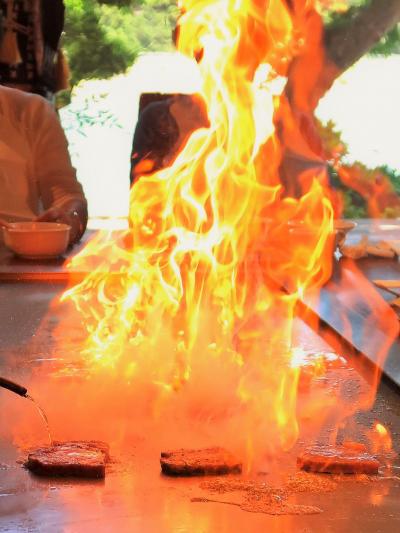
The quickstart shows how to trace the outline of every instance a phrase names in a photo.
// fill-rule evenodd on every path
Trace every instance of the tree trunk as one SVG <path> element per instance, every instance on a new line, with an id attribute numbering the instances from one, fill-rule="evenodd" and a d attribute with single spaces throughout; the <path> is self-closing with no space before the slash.
<path id="1" fill-rule="evenodd" d="M 325 59 L 323 72 L 321 78 L 321 83 L 324 88 L 328 89 L 337 77 L 365 54 L 389 31 L 400 21 L 400 0 L 371 0 L 366 6 L 361 8 L 350 18 L 344 22 L 327 28 L 324 37 Z"/>
<path id="2" fill-rule="evenodd" d="M 283 154 L 280 170 L 281 180 L 289 194 L 298 196 L 303 193 L 300 186 L 300 176 L 318 175 L 325 164 L 325 158 L 314 118 L 314 113 L 319 101 L 332 85 L 336 78 L 365 54 L 400 20 L 400 0 L 371 0 L 351 17 L 324 29 L 321 36 L 316 39 L 321 42 L 323 50 L 322 58 L 311 48 L 304 54 L 295 59 L 290 68 L 285 93 L 290 108 L 293 121 L 288 127 L 285 120 L 278 122 L 278 130 L 283 149 Z"/>

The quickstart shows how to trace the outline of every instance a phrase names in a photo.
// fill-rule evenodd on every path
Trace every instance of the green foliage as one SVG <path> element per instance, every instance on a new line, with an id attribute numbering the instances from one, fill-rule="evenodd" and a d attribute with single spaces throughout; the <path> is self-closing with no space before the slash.
<path id="1" fill-rule="evenodd" d="M 326 25 L 338 25 L 347 23 L 347 21 L 356 15 L 359 9 L 363 7 L 370 0 L 348 0 L 344 3 L 347 7 L 345 9 L 337 10 L 338 9 L 325 8 L 320 11 Z"/>
<path id="2" fill-rule="evenodd" d="M 385 175 L 388 176 L 392 184 L 395 191 L 399 196 L 400 194 L 400 171 L 391 168 L 386 165 L 377 168 Z"/>
<path id="3" fill-rule="evenodd" d="M 335 123 L 330 119 L 324 126 L 321 122 L 317 121 L 318 132 L 325 150 L 328 155 L 330 163 L 334 165 L 338 161 L 343 159 L 348 153 L 347 145 L 342 141 L 341 136 L 341 132 L 336 129 Z"/>
<path id="4" fill-rule="evenodd" d="M 332 29 L 340 27 L 347 24 L 350 20 L 354 19 L 363 8 L 368 4 L 370 0 L 349 0 L 348 4 L 349 8 L 344 12 L 339 12 L 332 10 L 324 10 L 322 13 L 326 27 Z M 369 54 L 374 55 L 381 55 L 388 56 L 388 55 L 400 53 L 400 24 L 396 24 L 394 28 L 385 35 L 381 39 L 370 51 Z"/>
<path id="5" fill-rule="evenodd" d="M 370 54 L 375 55 L 380 55 L 387 56 L 393 54 L 400 54 L 400 24 L 397 24 L 394 28 L 385 35 L 380 41 L 380 42 L 371 49 Z"/>
<path id="6" fill-rule="evenodd" d="M 172 42 L 171 38 L 172 30 L 175 24 L 177 15 L 177 9 L 174 1 L 168 0 L 146 0 L 140 8 L 132 9 L 120 9 L 109 6 L 103 6 L 100 21 L 101 26 L 107 28 L 107 32 L 110 37 L 124 43 L 137 52 L 156 51 L 172 50 Z"/>
<path id="7" fill-rule="evenodd" d="M 81 79 L 106 78 L 124 71 L 132 64 L 139 53 L 144 51 L 163 50 L 171 49 L 171 32 L 176 20 L 177 13 L 176 0 L 65 0 L 66 12 L 65 34 L 63 40 L 63 46 L 67 53 L 72 73 L 72 85 L 77 84 Z"/>
<path id="8" fill-rule="evenodd" d="M 365 201 L 360 194 L 344 185 L 340 179 L 336 169 L 332 164 L 328 165 L 328 170 L 330 178 L 330 184 L 335 189 L 341 191 L 343 202 L 343 217 L 351 219 L 360 218 L 368 218 L 367 206 Z"/>
<path id="9" fill-rule="evenodd" d="M 83 101 L 71 102 L 61 110 L 60 115 L 63 127 L 69 139 L 69 151 L 72 158 L 79 160 L 81 149 L 80 137 L 88 137 L 91 133 L 93 127 L 98 126 L 109 129 L 122 128 L 117 118 L 108 108 L 105 99 L 106 95 L 88 95 Z"/>
<path id="10" fill-rule="evenodd" d="M 93 126 L 102 126 L 110 128 L 116 127 L 121 129 L 121 127 L 116 118 L 107 108 L 103 102 L 105 96 L 98 96 L 92 95 L 85 98 L 84 102 L 78 106 L 70 105 L 63 110 L 63 126 L 66 132 L 67 131 L 71 130 L 78 133 L 86 138 L 86 130 Z"/>
<path id="11" fill-rule="evenodd" d="M 98 0 L 96 1 L 100 4 L 104 4 L 111 5 L 119 7 L 130 6 L 134 5 L 138 3 L 136 0 Z"/>
<path id="12" fill-rule="evenodd" d="M 70 63 L 72 74 L 72 85 L 84 78 L 108 77 L 117 72 L 123 71 L 135 57 L 135 51 L 126 47 L 120 40 L 113 38 L 100 23 L 101 7 L 93 0 L 66 0 L 66 13 L 65 34 L 63 43 Z"/>
<path id="13" fill-rule="evenodd" d="M 390 168 L 387 165 L 374 168 L 369 168 L 358 160 L 349 165 L 348 158 L 349 152 L 347 146 L 341 138 L 341 133 L 337 130 L 333 121 L 328 121 L 325 125 L 317 121 L 318 129 L 328 161 L 328 168 L 331 186 L 342 193 L 343 207 L 343 217 L 352 219 L 357 218 L 365 218 L 369 216 L 367 202 L 360 194 L 343 183 L 339 176 L 338 168 L 345 167 L 347 172 L 354 173 L 358 180 L 367 183 L 373 183 L 379 180 L 388 180 L 390 186 L 396 194 L 400 196 L 400 172 Z M 380 215 L 384 218 L 392 218 L 400 216 L 399 206 L 397 201 L 396 205 L 387 206 Z"/>
<path id="14" fill-rule="evenodd" d="M 124 71 L 132 64 L 139 53 L 149 51 L 167 51 L 172 49 L 171 34 L 178 15 L 177 0 L 65 0 L 66 12 L 65 34 L 63 40 L 72 71 L 72 85 L 78 83 L 81 79 L 106 78 Z M 349 0 L 345 3 L 351 7 L 346 12 L 336 11 L 344 2 L 320 1 L 321 6 L 331 6 L 331 8 L 321 7 L 326 25 L 336 25 L 345 24 L 349 17 L 353 17 L 370 0 Z M 381 40 L 371 53 L 380 54 L 387 54 L 400 51 L 400 29 L 398 25 Z"/>

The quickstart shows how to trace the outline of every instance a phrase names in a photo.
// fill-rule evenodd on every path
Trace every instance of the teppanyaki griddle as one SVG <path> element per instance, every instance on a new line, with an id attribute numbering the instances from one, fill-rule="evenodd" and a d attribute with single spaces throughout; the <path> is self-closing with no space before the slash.
<path id="1" fill-rule="evenodd" d="M 397 386 L 400 387 L 400 322 L 396 313 L 387 302 L 393 299 L 393 295 L 383 289 L 379 289 L 372 284 L 375 279 L 400 280 L 400 264 L 397 259 L 371 258 L 362 259 L 355 262 L 341 257 L 340 261 L 335 261 L 332 276 L 329 282 L 320 290 L 319 294 L 311 292 L 304 297 L 300 309 L 300 315 L 306 317 L 308 310 L 313 313 L 343 340 L 361 354 Z M 376 291 L 383 297 L 376 299 Z"/>

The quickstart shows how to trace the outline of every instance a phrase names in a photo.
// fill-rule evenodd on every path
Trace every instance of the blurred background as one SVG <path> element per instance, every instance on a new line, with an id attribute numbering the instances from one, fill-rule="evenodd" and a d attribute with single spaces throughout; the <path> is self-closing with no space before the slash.
<path id="1" fill-rule="evenodd" d="M 70 144 L 71 155 L 89 202 L 91 218 L 98 220 L 112 218 L 116 224 L 128 214 L 130 152 L 138 111 L 139 96 L 143 92 L 194 92 L 199 86 L 198 72 L 192 61 L 174 51 L 170 36 L 178 15 L 176 0 L 65 0 L 66 21 L 62 44 L 71 68 L 71 89 L 58 94 L 59 113 Z M 344 165 L 355 179 L 376 182 L 384 177 L 390 180 L 393 190 L 400 194 L 400 136 L 398 132 L 400 121 L 400 26 L 393 17 L 390 31 L 385 32 L 373 9 L 374 0 L 335 1 L 321 0 L 319 6 L 330 35 L 339 34 L 348 25 L 350 38 L 354 21 L 361 16 L 365 21 L 364 36 L 360 33 L 359 39 L 365 39 L 367 51 L 338 77 L 332 87 L 320 101 L 316 113 L 324 146 L 332 161 Z M 332 183 L 343 191 L 345 218 L 360 218 L 368 216 L 365 200 L 355 190 L 347 188 L 336 176 L 332 165 Z M 381 217 L 400 218 L 399 208 L 391 206 L 382 210 Z M 371 28 L 376 28 L 375 42 L 371 42 Z M 382 0 L 390 6 L 392 0 Z"/>

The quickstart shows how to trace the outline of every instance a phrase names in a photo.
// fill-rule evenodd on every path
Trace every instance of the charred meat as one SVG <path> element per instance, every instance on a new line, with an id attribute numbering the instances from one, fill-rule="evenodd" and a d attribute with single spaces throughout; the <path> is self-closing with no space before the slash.
<path id="1" fill-rule="evenodd" d="M 162 452 L 160 461 L 162 472 L 167 475 L 182 476 L 217 475 L 222 475 L 232 473 L 240 473 L 242 469 L 242 464 L 228 451 L 219 447 L 214 447 L 203 449 L 181 449 L 173 451 Z"/>
<path id="2" fill-rule="evenodd" d="M 378 474 L 380 463 L 375 457 L 363 450 L 352 449 L 348 447 L 317 446 L 306 450 L 297 457 L 297 464 L 300 469 L 310 472 L 328 473 L 337 474 L 368 474 L 373 475 Z"/>
<path id="3" fill-rule="evenodd" d="M 46 476 L 67 476 L 89 478 L 105 478 L 105 466 L 109 458 L 109 450 L 107 444 L 96 441 L 72 441 L 70 442 L 55 442 L 52 446 L 40 448 L 30 453 L 25 463 L 25 467 L 37 475 Z"/>

